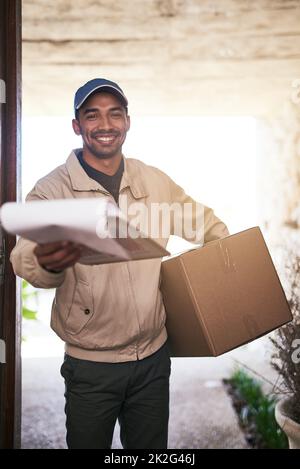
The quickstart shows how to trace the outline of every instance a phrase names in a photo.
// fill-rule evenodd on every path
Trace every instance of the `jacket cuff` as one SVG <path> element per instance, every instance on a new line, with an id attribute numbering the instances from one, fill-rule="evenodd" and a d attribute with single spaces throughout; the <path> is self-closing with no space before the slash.
<path id="1" fill-rule="evenodd" d="M 55 288 L 61 286 L 65 278 L 65 271 L 55 272 L 46 270 L 38 264 L 37 258 L 33 255 L 34 268 L 32 278 L 32 285 L 38 288 L 50 288 L 48 289 Z"/>

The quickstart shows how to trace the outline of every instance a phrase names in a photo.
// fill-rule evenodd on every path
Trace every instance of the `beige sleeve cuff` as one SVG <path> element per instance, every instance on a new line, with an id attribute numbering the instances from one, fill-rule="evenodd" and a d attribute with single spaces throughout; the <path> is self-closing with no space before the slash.
<path id="1" fill-rule="evenodd" d="M 10 260 L 12 264 L 15 275 L 19 276 L 27 281 L 35 287 L 49 289 L 61 286 L 65 278 L 65 271 L 57 273 L 47 271 L 40 266 L 35 255 L 34 256 L 33 250 L 37 243 L 20 238 L 15 247 L 11 253 Z"/>

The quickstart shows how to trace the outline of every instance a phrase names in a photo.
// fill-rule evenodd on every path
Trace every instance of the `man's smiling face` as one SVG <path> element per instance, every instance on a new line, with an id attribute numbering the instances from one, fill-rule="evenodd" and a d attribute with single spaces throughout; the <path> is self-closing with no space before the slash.
<path id="1" fill-rule="evenodd" d="M 86 100 L 79 110 L 78 119 L 74 119 L 72 123 L 74 131 L 77 135 L 81 135 L 83 140 L 83 146 L 84 150 L 93 156 L 100 159 L 108 159 L 114 157 L 122 156 L 122 146 L 126 138 L 127 132 L 130 127 L 130 119 L 124 107 L 114 95 L 104 92 L 94 94 Z"/>

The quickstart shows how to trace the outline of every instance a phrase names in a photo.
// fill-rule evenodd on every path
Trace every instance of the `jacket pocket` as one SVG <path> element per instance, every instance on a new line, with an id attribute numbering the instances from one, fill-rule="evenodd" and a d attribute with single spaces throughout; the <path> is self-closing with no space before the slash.
<path id="1" fill-rule="evenodd" d="M 67 319 L 66 318 L 65 328 L 66 332 L 70 334 L 75 335 L 79 334 L 92 318 L 94 316 L 93 305 L 92 293 L 90 285 L 82 280 L 78 280 L 76 283 L 75 289 L 72 302 Z"/>

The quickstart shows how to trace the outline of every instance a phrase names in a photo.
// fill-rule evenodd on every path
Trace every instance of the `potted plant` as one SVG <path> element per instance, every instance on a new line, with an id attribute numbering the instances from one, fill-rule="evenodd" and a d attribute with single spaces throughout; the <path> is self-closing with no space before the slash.
<path id="1" fill-rule="evenodd" d="M 272 356 L 271 364 L 278 373 L 280 382 L 278 388 L 283 397 L 276 405 L 275 412 L 275 416 L 279 425 L 286 434 L 289 441 L 289 447 L 292 449 L 300 449 L 300 258 L 297 256 L 290 256 L 287 268 L 287 279 L 289 283 L 289 290 L 288 299 L 293 316 L 293 321 L 279 329 L 271 340 L 275 348 L 275 350 Z"/>

